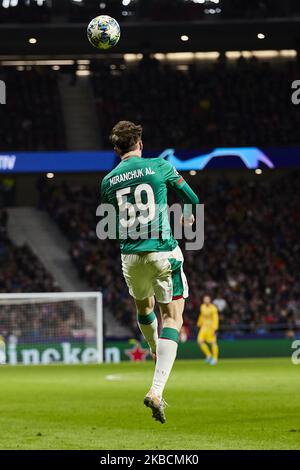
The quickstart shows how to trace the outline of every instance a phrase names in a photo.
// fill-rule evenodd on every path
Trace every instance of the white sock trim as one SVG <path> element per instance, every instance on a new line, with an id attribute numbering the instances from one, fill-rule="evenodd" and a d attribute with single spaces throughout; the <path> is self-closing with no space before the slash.
<path id="1" fill-rule="evenodd" d="M 158 340 L 157 355 L 157 360 L 151 389 L 159 396 L 162 397 L 164 389 L 168 380 L 171 371 L 177 354 L 178 345 L 175 341 L 163 338 Z"/>

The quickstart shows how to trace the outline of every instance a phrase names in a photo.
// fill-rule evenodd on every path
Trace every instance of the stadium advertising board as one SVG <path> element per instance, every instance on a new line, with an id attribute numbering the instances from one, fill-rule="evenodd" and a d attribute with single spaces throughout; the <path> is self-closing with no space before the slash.
<path id="1" fill-rule="evenodd" d="M 90 364 L 98 362 L 98 356 L 96 344 L 92 342 L 88 344 L 82 341 L 77 342 L 45 343 L 27 344 L 23 343 L 7 345 L 6 352 L 6 364 L 13 365 L 21 364 L 26 365 L 45 365 L 57 362 L 67 364 Z M 288 339 L 280 339 L 258 340 L 219 340 L 221 358 L 287 357 L 291 356 L 293 341 Z M 151 359 L 147 345 L 138 343 L 134 341 L 110 341 L 106 343 L 104 351 L 105 362 L 112 363 L 118 363 L 122 361 L 128 361 L 139 362 Z M 178 359 L 198 359 L 202 357 L 197 344 L 194 340 L 179 344 Z"/>
<path id="2" fill-rule="evenodd" d="M 268 169 L 294 167 L 300 167 L 300 148 L 260 149 L 256 147 L 243 147 L 239 148 L 220 148 L 191 151 L 180 151 L 170 148 L 162 151 L 144 152 L 144 157 L 164 157 L 180 171 L 189 170 L 203 170 L 207 168 L 236 168 L 255 169 L 259 167 Z M 81 152 L 11 152 L 4 154 L 0 154 L 0 173 L 35 173 L 54 172 L 58 173 L 110 171 L 119 161 L 113 151 L 83 151 Z"/>

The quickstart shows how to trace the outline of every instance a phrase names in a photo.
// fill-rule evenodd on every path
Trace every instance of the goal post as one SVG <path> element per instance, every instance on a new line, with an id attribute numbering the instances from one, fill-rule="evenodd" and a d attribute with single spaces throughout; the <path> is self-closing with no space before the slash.
<path id="1" fill-rule="evenodd" d="M 26 293 L 0 294 L 0 364 L 8 364 L 13 365 L 22 364 L 26 365 L 59 363 L 66 364 L 90 364 L 103 362 L 103 298 L 101 292 L 55 292 L 51 293 Z"/>

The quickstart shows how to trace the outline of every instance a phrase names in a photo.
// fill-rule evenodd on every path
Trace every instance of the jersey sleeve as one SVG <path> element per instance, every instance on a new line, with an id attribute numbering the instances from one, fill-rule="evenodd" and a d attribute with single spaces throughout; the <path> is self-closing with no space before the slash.
<path id="1" fill-rule="evenodd" d="M 163 163 L 163 170 L 167 186 L 175 190 L 181 199 L 185 203 L 184 212 L 184 216 L 189 216 L 191 212 L 194 212 L 195 206 L 197 204 L 199 204 L 199 198 L 189 185 L 184 179 L 178 172 L 175 167 L 168 162 L 164 160 Z M 191 205 L 191 210 L 185 205 Z"/>

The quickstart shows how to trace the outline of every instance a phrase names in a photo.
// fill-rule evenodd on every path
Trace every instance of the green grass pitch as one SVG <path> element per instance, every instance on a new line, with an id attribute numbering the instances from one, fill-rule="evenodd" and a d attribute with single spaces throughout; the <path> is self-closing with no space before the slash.
<path id="1" fill-rule="evenodd" d="M 23 367 L 0 366 L 0 405 L 1 449 L 96 449 L 100 450 L 129 449 L 300 449 L 300 366 L 292 365 L 290 359 L 285 359 L 221 360 L 217 367 L 208 366 L 201 361 L 178 361 L 175 366 L 165 394 L 170 405 L 167 409 L 167 422 L 163 425 L 152 420 L 150 410 L 143 407 L 143 398 L 150 385 L 153 369 L 153 362 L 110 364 L 99 366 L 43 366 Z"/>

